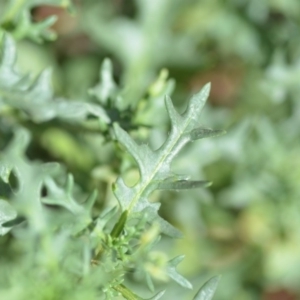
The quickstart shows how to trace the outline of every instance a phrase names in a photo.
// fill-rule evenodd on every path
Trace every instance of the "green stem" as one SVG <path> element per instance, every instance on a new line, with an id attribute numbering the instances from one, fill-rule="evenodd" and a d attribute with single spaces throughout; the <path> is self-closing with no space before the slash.
<path id="1" fill-rule="evenodd" d="M 116 238 L 119 237 L 123 230 L 126 222 L 127 220 L 128 211 L 126 209 L 121 215 L 118 221 L 114 226 L 110 234 L 112 238 Z"/>
<path id="2" fill-rule="evenodd" d="M 116 238 L 120 236 L 123 230 L 127 220 L 128 211 L 126 209 L 121 215 L 119 219 L 115 225 L 114 226 L 110 234 L 110 235 L 112 239 Z M 96 254 L 93 259 L 92 262 L 97 262 L 101 257 L 104 250 L 105 249 L 101 246 L 96 252 Z"/>
<path id="3" fill-rule="evenodd" d="M 138 300 L 141 298 L 135 294 L 131 291 L 125 286 L 121 284 L 119 285 L 114 287 L 115 290 L 121 293 L 124 298 L 128 300 Z"/>

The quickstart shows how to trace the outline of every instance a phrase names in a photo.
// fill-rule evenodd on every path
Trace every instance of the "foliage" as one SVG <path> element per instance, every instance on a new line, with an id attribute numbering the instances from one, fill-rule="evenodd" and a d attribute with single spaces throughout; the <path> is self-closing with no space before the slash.
<path id="1" fill-rule="evenodd" d="M 300 22 L 298 0 L 232 0 L 102 1 L 94 0 L 62 1 L 10 0 L 0 2 L 1 61 L 0 66 L 0 177 L 0 248 L 1 254 L 0 299 L 55 299 L 76 298 L 98 299 L 102 297 L 136 299 L 153 297 L 159 299 L 199 299 L 212 297 L 216 300 L 299 298 L 299 188 L 299 84 Z M 196 139 L 224 132 L 205 128 L 201 124 L 208 124 L 213 128 L 227 128 L 228 134 L 191 143 Z M 212 82 L 210 95 L 200 120 L 199 114 L 208 89 L 207 82 Z M 212 277 L 198 293 L 181 288 L 196 286 Z M 182 99 L 196 93 L 187 106 Z M 213 274 L 222 274 L 222 278 L 214 295 L 219 278 Z M 199 111 L 189 109 L 196 102 Z"/>
<path id="2" fill-rule="evenodd" d="M 37 23 L 33 22 L 31 17 L 30 10 L 42 4 L 53 5 L 59 6 L 67 8 L 72 9 L 72 3 L 68 0 L 51 0 L 45 1 L 41 0 L 31 0 L 27 1 L 21 0 L 12 0 L 5 3 L 1 3 L 1 15 L 0 22 L 2 28 L 11 32 L 15 37 L 19 39 L 28 37 L 38 42 L 42 42 L 44 39 L 49 40 L 53 40 L 56 38 L 56 34 L 50 28 L 57 20 L 56 16 L 51 16 L 42 21 Z"/>
<path id="3" fill-rule="evenodd" d="M 20 260 L 16 269 L 16 261 L 5 263 L 2 281 L 3 287 L 3 295 L 11 299 L 44 298 L 59 293 L 61 299 L 78 297 L 87 294 L 90 300 L 105 295 L 109 299 L 120 294 L 127 299 L 142 299 L 127 288 L 123 283 L 124 277 L 131 269 L 145 273 L 150 290 L 154 290 L 152 277 L 165 280 L 169 277 L 184 287 L 193 288 L 190 282 L 176 272 L 176 267 L 183 258 L 183 255 L 167 261 L 162 254 L 150 252 L 152 245 L 157 242 L 160 232 L 175 237 L 180 236 L 179 232 L 158 215 L 159 204 L 149 203 L 148 198 L 154 189 L 190 189 L 207 185 L 206 181 L 188 180 L 186 176 L 175 175 L 169 170 L 172 160 L 185 144 L 199 139 L 220 134 L 222 131 L 198 127 L 198 118 L 209 93 L 209 85 L 205 86 L 200 93 L 192 98 L 186 111 L 181 115 L 177 113 L 170 98 L 166 98 L 166 105 L 172 124 L 172 131 L 163 146 L 154 152 L 146 145 L 138 146 L 130 136 L 115 121 L 110 132 L 133 156 L 139 165 L 141 179 L 134 187 L 128 187 L 120 177 L 117 181 L 113 190 L 121 208 L 114 207 L 106 212 L 95 214 L 93 210 L 97 195 L 96 190 L 86 197 L 84 202 L 74 197 L 76 188 L 72 175 L 68 175 L 64 187 L 59 182 L 67 175 L 56 163 L 42 163 L 28 160 L 25 153 L 30 141 L 29 131 L 21 127 L 23 122 L 48 122 L 53 119 L 62 119 L 72 123 L 83 123 L 88 114 L 98 118 L 100 122 L 109 123 L 110 119 L 101 106 L 80 102 L 54 99 L 49 80 L 49 73 L 43 73 L 33 83 L 25 76 L 21 75 L 15 71 L 15 45 L 10 37 L 5 36 L 2 45 L 2 57 L 0 66 L 2 111 L 6 111 L 3 122 L 10 122 L 7 127 L 14 132 L 14 138 L 3 150 L 1 156 L 1 176 L 3 184 L 9 190 L 6 201 L 1 199 L 1 235 L 6 235 L 11 229 L 14 237 L 13 243 L 19 244 Z M 103 101 L 107 96 L 114 92 L 114 85 L 111 80 L 109 61 L 105 61 L 102 70 L 102 83 L 90 92 Z M 14 281 L 24 272 L 32 274 L 22 283 L 31 286 L 34 281 L 40 289 L 23 289 L 21 294 L 14 294 L 15 286 Z M 49 290 L 42 284 L 43 280 L 53 277 L 59 281 L 50 285 Z M 18 186 L 13 190 L 10 176 L 14 176 Z M 9 270 L 10 278 L 7 282 L 5 274 Z M 164 293 L 160 293 L 152 299 L 159 299 Z M 80 282 L 74 290 L 75 282 Z M 43 279 L 37 279 L 43 273 Z M 26 246 L 21 244 L 26 240 Z M 91 276 L 95 276 L 91 283 Z"/>

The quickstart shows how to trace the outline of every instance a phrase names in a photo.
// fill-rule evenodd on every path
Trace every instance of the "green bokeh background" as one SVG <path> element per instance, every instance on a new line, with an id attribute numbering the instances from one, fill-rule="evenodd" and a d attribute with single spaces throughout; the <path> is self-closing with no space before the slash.
<path id="1" fill-rule="evenodd" d="M 194 143 L 185 148 L 173 164 L 174 169 L 198 179 L 210 180 L 214 184 L 206 189 L 183 192 L 163 192 L 152 196 L 162 202 L 161 215 L 182 231 L 185 238 L 173 241 L 165 238 L 159 246 L 172 257 L 178 254 L 186 254 L 179 270 L 197 287 L 212 275 L 223 274 L 214 300 L 237 299 L 291 300 L 300 298 L 300 121 L 300 0 L 149 0 L 123 1 L 77 0 L 75 4 L 76 12 L 70 13 L 64 9 L 41 5 L 34 7 L 31 11 L 34 20 L 41 20 L 50 15 L 57 15 L 58 19 L 51 29 L 58 35 L 54 42 L 37 43 L 27 38 L 18 38 L 18 66 L 21 71 L 36 74 L 50 65 L 53 69 L 53 83 L 56 93 L 64 97 L 84 101 L 88 96 L 87 91 L 97 83 L 101 64 L 106 57 L 112 60 L 115 80 L 123 90 L 125 105 L 135 108 L 130 123 L 138 127 L 141 123 L 148 126 L 137 129 L 129 126 L 130 133 L 141 141 L 148 141 L 155 148 L 159 146 L 168 132 L 169 120 L 163 104 L 163 94 L 152 85 L 159 77 L 162 82 L 172 77 L 168 91 L 179 111 L 183 111 L 188 98 L 207 82 L 212 82 L 211 95 L 199 122 L 215 129 L 226 129 L 227 135 Z M 129 157 L 120 164 L 120 157 L 114 153 L 112 142 L 105 142 L 102 135 L 82 135 L 55 124 L 31 128 L 34 136 L 27 154 L 32 158 L 47 161 L 58 161 L 64 163 L 82 189 L 87 192 L 96 187 L 99 192 L 97 206 L 99 210 L 116 202 L 110 188 L 120 171 L 132 183 L 137 177 L 137 167 Z M 195 292 L 189 292 L 174 284 L 170 284 L 163 299 L 190 299 Z M 147 294 L 145 286 L 131 278 L 135 290 Z"/>

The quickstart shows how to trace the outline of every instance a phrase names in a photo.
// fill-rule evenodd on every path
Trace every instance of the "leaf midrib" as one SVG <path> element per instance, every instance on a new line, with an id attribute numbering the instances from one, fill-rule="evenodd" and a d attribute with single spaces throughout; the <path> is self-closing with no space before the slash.
<path id="1" fill-rule="evenodd" d="M 184 126 L 182 130 L 180 130 L 178 135 L 174 142 L 170 144 L 165 155 L 162 155 L 161 159 L 158 162 L 151 176 L 145 182 L 137 193 L 131 201 L 127 209 L 129 213 L 130 212 L 144 192 L 145 190 L 151 182 L 152 180 L 156 175 L 166 159 L 170 154 L 175 145 L 176 145 L 184 133 L 186 129 L 190 124 L 193 117 L 189 117 L 186 121 Z"/>

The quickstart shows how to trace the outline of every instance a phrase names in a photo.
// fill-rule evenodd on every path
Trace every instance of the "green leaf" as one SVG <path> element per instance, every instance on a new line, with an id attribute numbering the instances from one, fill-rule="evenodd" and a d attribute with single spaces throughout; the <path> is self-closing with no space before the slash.
<path id="1" fill-rule="evenodd" d="M 203 187 L 207 187 L 211 185 L 212 183 L 208 181 L 198 181 L 186 180 L 182 180 L 172 181 L 166 180 L 159 183 L 157 188 L 163 190 L 182 190 L 198 188 Z"/>
<path id="2" fill-rule="evenodd" d="M 13 36 L 18 39 L 26 38 L 30 38 L 37 42 L 41 42 L 44 40 L 52 40 L 56 38 L 56 33 L 49 28 L 56 22 L 57 17 L 53 15 L 39 22 L 34 22 L 31 17 L 31 10 L 35 7 L 42 5 L 47 5 L 58 6 L 64 8 L 66 8 L 70 11 L 74 10 L 71 0 L 9 0 L 6 4 L 5 8 L 0 14 L 0 27 L 10 31 Z"/>
<path id="3" fill-rule="evenodd" d="M 109 99 L 115 96 L 117 91 L 117 86 L 113 78 L 113 72 L 111 60 L 106 58 L 103 62 L 101 67 L 100 74 L 100 83 L 93 88 L 89 90 L 89 94 L 95 96 L 100 103 L 106 105 Z"/>
<path id="4" fill-rule="evenodd" d="M 0 236 L 2 236 L 9 232 L 11 228 L 2 226 L 5 223 L 16 218 L 17 217 L 17 213 L 14 209 L 7 201 L 0 199 Z"/>
<path id="5" fill-rule="evenodd" d="M 179 263 L 184 259 L 184 255 L 180 255 L 182 256 L 178 256 L 173 259 L 169 261 L 167 269 L 167 273 L 171 279 L 172 278 L 175 281 L 182 286 L 186 288 L 192 289 L 193 288 L 191 283 L 181 275 L 177 272 L 176 268 Z"/>
<path id="6" fill-rule="evenodd" d="M 27 76 L 22 75 L 15 71 L 16 51 L 15 43 L 10 36 L 5 35 L 2 43 L 0 61 L 0 109 L 6 106 L 14 108 L 23 111 L 29 118 L 38 123 L 47 121 L 56 118 L 71 122 L 75 121 L 80 122 L 84 120 L 90 115 L 98 118 L 108 124 L 110 120 L 103 108 L 95 103 L 89 103 L 78 101 L 69 101 L 62 98 L 58 98 L 54 96 L 51 81 L 51 70 L 45 70 L 33 81 Z"/>
<path id="7" fill-rule="evenodd" d="M 121 215 L 118 221 L 114 226 L 111 232 L 111 236 L 112 238 L 116 238 L 119 237 L 119 236 L 123 230 L 127 220 L 127 216 L 128 212 L 125 210 Z"/>
<path id="8" fill-rule="evenodd" d="M 77 234 L 90 225 L 92 221 L 92 209 L 97 197 L 97 191 L 93 191 L 87 198 L 85 202 L 81 204 L 75 200 L 73 195 L 74 185 L 74 180 L 73 175 L 69 174 L 64 188 L 60 188 L 53 178 L 47 177 L 44 181 L 44 185 L 47 190 L 47 195 L 41 199 L 42 203 L 50 205 L 55 205 L 63 207 L 68 210 L 73 214 L 74 218 L 69 222 L 71 226 L 71 231 L 73 234 Z"/>
<path id="9" fill-rule="evenodd" d="M 87 211 L 91 212 L 94 205 L 97 199 L 98 194 L 97 190 L 94 190 L 88 197 L 86 200 L 83 204 L 84 207 L 86 211 Z"/>
<path id="10" fill-rule="evenodd" d="M 159 216 L 157 212 L 160 206 L 160 203 L 157 203 L 149 205 L 136 214 L 135 213 L 130 216 L 134 219 L 135 215 L 142 217 L 140 216 L 146 215 L 149 223 L 157 222 L 159 225 L 160 231 L 165 234 L 171 237 L 176 238 L 181 238 L 183 237 L 182 233 L 168 222 L 161 217 Z"/>
<path id="11" fill-rule="evenodd" d="M 154 296 L 146 299 L 139 296 L 134 293 L 126 287 L 122 284 L 114 288 L 117 290 L 121 293 L 123 297 L 129 300 L 157 300 L 161 298 L 164 295 L 165 291 L 162 291 L 158 293 Z"/>
<path id="12" fill-rule="evenodd" d="M 171 164 L 174 158 L 184 146 L 187 143 L 197 139 L 222 133 L 221 132 L 203 128 L 199 128 L 198 122 L 200 114 L 209 94 L 210 86 L 208 83 L 199 93 L 192 97 L 188 106 L 184 113 L 180 114 L 176 111 L 170 98 L 166 97 L 165 102 L 171 122 L 171 132 L 162 146 L 155 151 L 151 149 L 146 145 L 138 145 L 118 124 L 114 124 L 114 130 L 117 139 L 134 158 L 138 165 L 140 173 L 140 180 L 135 186 L 129 187 L 124 183 L 123 179 L 119 177 L 114 187 L 114 192 L 123 210 L 128 210 L 128 212 L 141 212 L 146 213 L 151 221 L 156 219 L 159 223 L 163 232 L 172 236 L 177 235 L 170 224 L 169 227 L 164 220 L 158 216 L 157 212 L 160 206 L 160 203 L 152 203 L 148 202 L 149 195 L 156 189 L 188 189 L 206 186 L 210 183 L 203 181 L 187 181 L 184 176 L 175 175 L 171 170 Z"/>
<path id="13" fill-rule="evenodd" d="M 18 225 L 23 222 L 26 221 L 26 218 L 22 216 L 17 216 L 17 217 L 13 219 L 2 224 L 3 227 L 6 228 L 12 227 Z"/>
<path id="14" fill-rule="evenodd" d="M 1 178 L 5 183 L 9 183 L 9 177 L 13 167 L 9 164 L 7 162 L 1 161 L 0 166 L 0 176 Z"/>
<path id="15" fill-rule="evenodd" d="M 116 216 L 118 211 L 118 207 L 116 206 L 109 208 L 108 209 L 103 211 L 100 215 L 95 221 L 95 226 L 92 231 L 91 236 L 96 237 L 100 236 L 103 232 L 105 227 L 109 221 L 110 221 Z"/>
<path id="16" fill-rule="evenodd" d="M 81 213 L 83 209 L 81 205 L 79 205 L 73 197 L 72 195 L 72 191 L 74 187 L 74 181 L 73 176 L 69 173 L 67 180 L 65 188 L 62 188 L 57 185 L 55 181 L 51 178 L 46 178 L 44 184 L 47 189 L 47 196 L 42 198 L 42 202 L 49 205 L 56 205 L 64 207 L 74 214 L 76 215 L 77 214 Z"/>
<path id="17" fill-rule="evenodd" d="M 175 80 L 171 78 L 168 78 L 168 72 L 166 69 L 162 69 L 155 81 L 148 87 L 147 93 L 144 99 L 140 100 L 136 111 L 135 120 L 135 124 L 145 124 L 151 127 L 152 126 L 154 127 L 165 126 L 167 115 L 165 114 L 161 114 L 161 112 L 164 108 L 164 101 L 165 95 L 172 95 L 175 88 Z M 157 118 L 158 114 L 161 117 Z"/>
<path id="18" fill-rule="evenodd" d="M 44 40 L 55 40 L 57 36 L 55 32 L 50 29 L 50 28 L 57 20 L 57 16 L 54 15 L 49 17 L 42 21 L 37 23 L 32 23 L 31 18 L 29 11 L 23 11 L 18 22 L 18 26 L 13 32 L 14 39 L 15 38 L 19 40 L 20 39 L 25 38 L 27 37 L 38 43 L 40 43 Z"/>
<path id="19" fill-rule="evenodd" d="M 205 128 L 197 128 L 193 130 L 189 133 L 189 136 L 192 142 L 193 141 L 209 137 L 214 137 L 219 136 L 227 133 L 226 132 L 225 130 L 216 130 Z"/>
<path id="20" fill-rule="evenodd" d="M 221 276 L 215 276 L 208 280 L 200 289 L 193 299 L 194 300 L 212 300 L 213 297 L 217 288 L 217 286 L 221 278 Z"/>
<path id="21" fill-rule="evenodd" d="M 30 139 L 29 133 L 26 130 L 19 128 L 15 133 L 13 138 L 1 153 L 1 161 L 4 161 L 13 170 L 17 183 L 17 187 L 14 191 L 11 199 L 10 200 L 18 214 L 18 218 L 10 220 L 2 225 L 6 227 L 11 225 L 20 223 L 25 218 L 28 222 L 31 229 L 41 233 L 46 228 L 47 220 L 40 199 L 42 184 L 47 178 L 55 174 L 58 170 L 58 163 L 49 163 L 43 164 L 31 161 L 26 157 L 25 152 Z"/>

